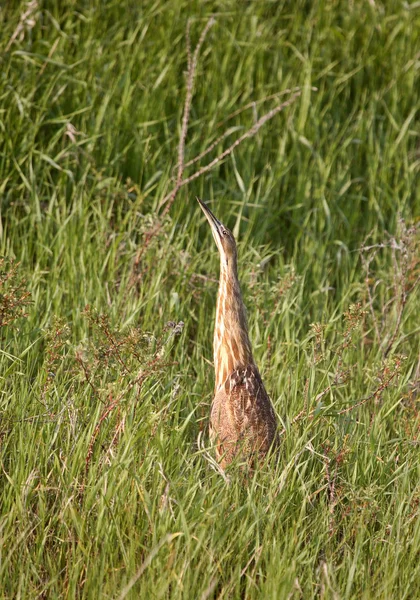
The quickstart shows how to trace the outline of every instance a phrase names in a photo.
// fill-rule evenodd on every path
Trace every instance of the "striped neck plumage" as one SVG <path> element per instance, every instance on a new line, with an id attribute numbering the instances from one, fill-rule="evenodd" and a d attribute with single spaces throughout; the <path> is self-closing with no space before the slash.
<path id="1" fill-rule="evenodd" d="M 242 300 L 237 271 L 236 255 L 228 261 L 221 256 L 220 277 L 214 337 L 215 389 L 219 389 L 234 370 L 254 363 L 247 325 L 246 310 Z"/>

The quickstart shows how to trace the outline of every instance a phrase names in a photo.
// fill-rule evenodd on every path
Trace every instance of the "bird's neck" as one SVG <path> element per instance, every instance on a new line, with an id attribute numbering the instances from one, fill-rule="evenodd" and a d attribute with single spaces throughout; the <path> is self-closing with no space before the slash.
<path id="1" fill-rule="evenodd" d="M 221 260 L 219 289 L 217 303 L 214 339 L 215 389 L 218 390 L 232 372 L 239 367 L 254 364 L 248 332 L 246 313 L 241 294 L 237 271 L 236 258 L 228 261 Z"/>

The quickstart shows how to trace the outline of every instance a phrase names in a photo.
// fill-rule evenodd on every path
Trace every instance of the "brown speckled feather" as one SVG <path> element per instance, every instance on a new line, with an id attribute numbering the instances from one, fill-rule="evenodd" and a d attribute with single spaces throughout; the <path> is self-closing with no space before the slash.
<path id="1" fill-rule="evenodd" d="M 217 393 L 214 399 L 211 412 L 210 425 L 211 438 L 215 444 L 217 457 L 222 467 L 230 463 L 237 454 L 251 459 L 265 456 L 273 442 L 276 443 L 276 430 L 277 426 L 275 414 L 273 408 L 258 371 L 254 364 L 249 366 L 237 369 L 229 375 L 225 383 Z"/>

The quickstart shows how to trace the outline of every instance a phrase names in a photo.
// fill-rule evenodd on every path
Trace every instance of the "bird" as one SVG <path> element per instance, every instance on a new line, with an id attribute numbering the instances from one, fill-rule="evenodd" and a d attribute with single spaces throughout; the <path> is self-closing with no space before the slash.
<path id="1" fill-rule="evenodd" d="M 263 384 L 261 376 L 253 356 L 248 330 L 246 311 L 242 296 L 238 275 L 236 242 L 233 233 L 216 218 L 204 201 L 197 197 L 196 198 L 210 226 L 220 257 L 220 274 L 213 342 L 213 352 L 215 375 L 215 388 L 210 414 L 210 439 L 215 448 L 217 461 L 223 470 L 234 461 L 238 459 L 244 463 L 250 465 L 265 458 L 271 448 L 278 445 L 277 419 L 273 406 Z"/>

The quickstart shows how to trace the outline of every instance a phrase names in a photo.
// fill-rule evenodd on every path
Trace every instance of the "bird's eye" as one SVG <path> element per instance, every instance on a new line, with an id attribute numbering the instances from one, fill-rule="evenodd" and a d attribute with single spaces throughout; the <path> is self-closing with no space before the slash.
<path id="1" fill-rule="evenodd" d="M 222 233 L 223 235 L 227 235 L 228 231 L 227 233 L 227 230 L 223 230 Z"/>

